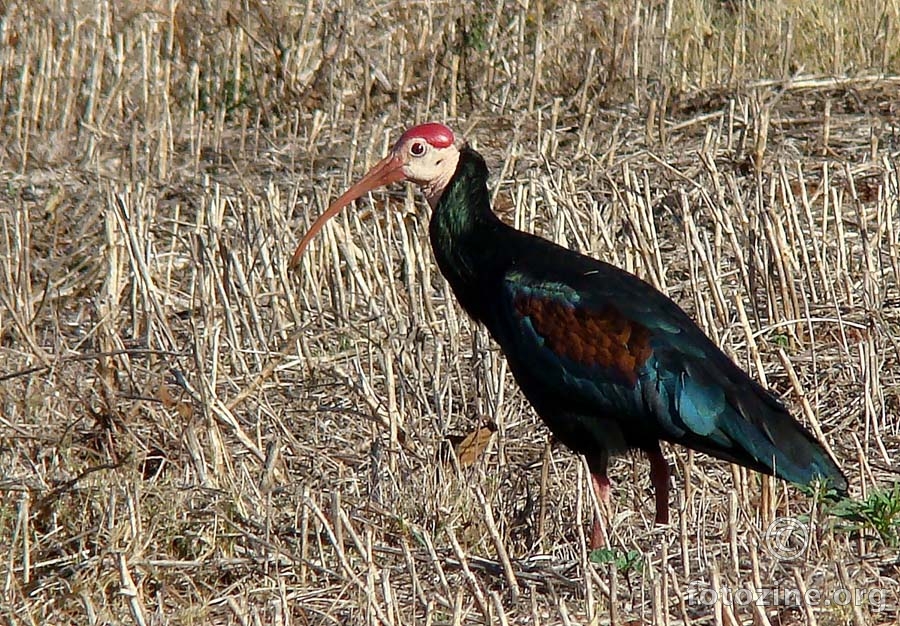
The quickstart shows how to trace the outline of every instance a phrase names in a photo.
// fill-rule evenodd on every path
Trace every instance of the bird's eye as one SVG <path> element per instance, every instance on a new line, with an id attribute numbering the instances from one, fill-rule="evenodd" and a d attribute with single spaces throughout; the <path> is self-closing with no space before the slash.
<path id="1" fill-rule="evenodd" d="M 412 156 L 416 157 L 420 157 L 424 155 L 426 151 L 425 143 L 419 142 L 415 142 L 410 145 L 409 151 Z"/>

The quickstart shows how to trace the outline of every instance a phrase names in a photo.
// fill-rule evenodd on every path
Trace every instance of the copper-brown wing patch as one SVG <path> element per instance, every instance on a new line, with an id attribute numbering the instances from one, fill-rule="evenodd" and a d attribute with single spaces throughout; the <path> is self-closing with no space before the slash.
<path id="1" fill-rule="evenodd" d="M 612 307 L 595 310 L 569 306 L 563 302 L 531 295 L 518 295 L 514 301 L 515 310 L 522 316 L 529 318 L 534 329 L 545 341 L 545 345 L 556 354 L 587 366 L 598 366 L 615 370 L 624 376 L 632 385 L 636 382 L 639 369 L 651 355 L 650 332 L 643 326 L 628 319 Z"/>

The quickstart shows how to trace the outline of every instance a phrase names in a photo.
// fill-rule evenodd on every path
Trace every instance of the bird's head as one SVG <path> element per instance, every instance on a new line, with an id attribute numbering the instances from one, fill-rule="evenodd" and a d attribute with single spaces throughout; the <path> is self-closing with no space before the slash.
<path id="1" fill-rule="evenodd" d="M 331 204 L 328 208 L 313 224 L 300 242 L 290 262 L 291 267 L 296 266 L 309 242 L 325 223 L 343 208 L 369 191 L 399 181 L 410 181 L 420 186 L 431 207 L 435 207 L 443 192 L 456 170 L 459 158 L 459 150 L 452 130 L 441 123 L 425 123 L 407 130 L 394 145 L 389 154 L 372 168 L 368 173 Z"/>

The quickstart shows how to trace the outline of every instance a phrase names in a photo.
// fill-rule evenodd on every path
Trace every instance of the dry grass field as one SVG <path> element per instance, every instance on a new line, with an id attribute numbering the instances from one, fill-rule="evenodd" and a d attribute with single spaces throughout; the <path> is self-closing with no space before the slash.
<path id="1" fill-rule="evenodd" d="M 900 3 L 896 0 L 827 2 L 737 0 L 417 2 L 31 0 L 0 3 L 0 609 L 4 624 L 644 624 L 865 625 L 900 621 L 900 149 Z M 434 264 L 427 238 L 428 208 L 412 189 L 398 186 L 360 201 L 316 238 L 297 272 L 286 267 L 297 240 L 330 200 L 380 157 L 404 128 L 429 119 L 444 120 L 474 144 L 490 163 L 495 210 L 510 223 L 627 268 L 673 296 L 738 363 L 767 384 L 829 445 L 850 478 L 853 501 L 836 506 L 782 483 L 671 446 L 673 523 L 654 527 L 647 461 L 638 454 L 614 461 L 610 547 L 590 554 L 585 543 L 594 505 L 583 461 L 554 443 L 513 382 L 497 346 L 461 312 Z M 797 520 L 801 553 L 785 556 L 766 532 L 774 518 Z"/>

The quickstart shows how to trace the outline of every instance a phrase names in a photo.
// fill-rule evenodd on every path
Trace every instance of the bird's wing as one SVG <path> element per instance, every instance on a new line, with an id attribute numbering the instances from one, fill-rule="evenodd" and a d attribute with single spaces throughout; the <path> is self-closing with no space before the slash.
<path id="1" fill-rule="evenodd" d="M 762 471 L 774 472 L 793 482 L 807 483 L 817 476 L 846 484 L 835 464 L 810 434 L 792 418 L 777 399 L 733 364 L 674 302 L 648 284 L 616 267 L 593 261 L 591 266 L 576 266 L 564 272 L 531 271 L 522 267 L 512 269 L 504 275 L 500 326 L 506 329 L 495 332 L 515 371 L 531 374 L 530 384 L 541 389 L 537 392 L 573 407 L 573 411 L 616 418 L 630 429 L 643 431 L 647 436 L 674 442 Z"/>
<path id="2" fill-rule="evenodd" d="M 624 420 L 652 415 L 662 436 L 679 437 L 686 432 L 724 440 L 717 431 L 716 418 L 724 409 L 725 397 L 719 385 L 704 382 L 703 361 L 711 356 L 706 353 L 710 343 L 691 321 L 680 309 L 645 283 L 607 266 L 598 271 L 570 277 L 566 280 L 551 280 L 520 271 L 510 271 L 504 279 L 506 325 L 513 329 L 505 339 L 507 351 L 526 361 L 528 369 L 541 372 L 544 384 L 558 389 L 574 402 L 619 413 Z"/>

